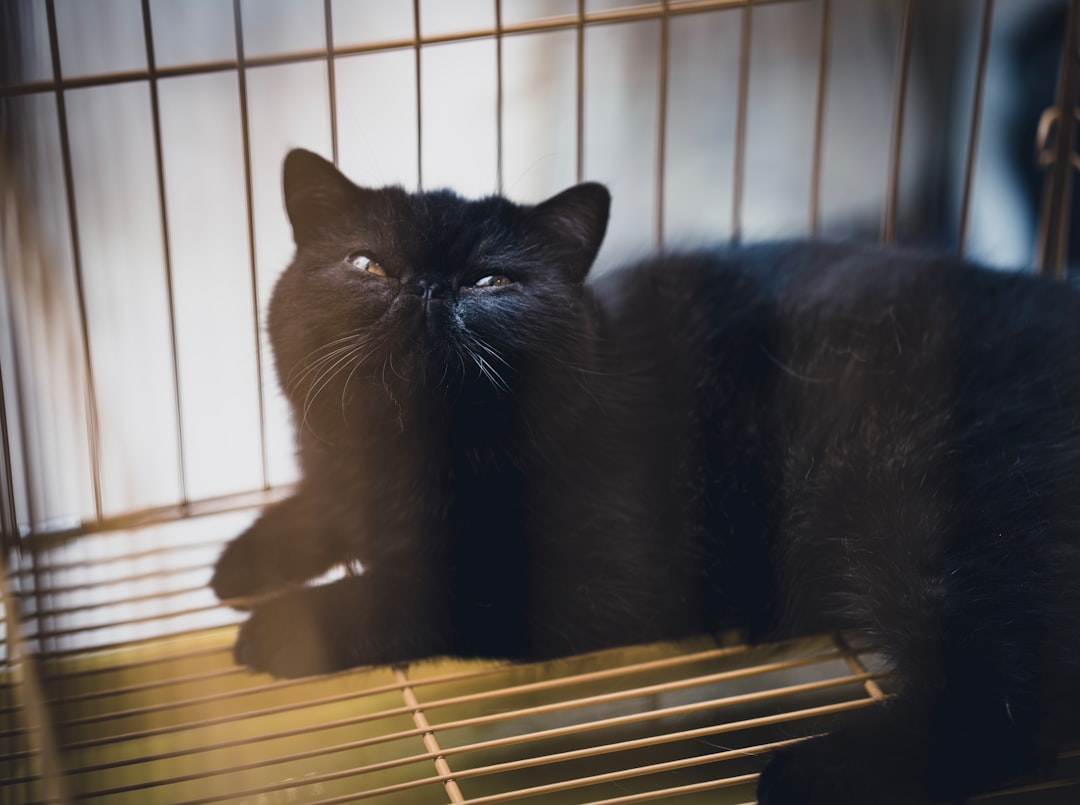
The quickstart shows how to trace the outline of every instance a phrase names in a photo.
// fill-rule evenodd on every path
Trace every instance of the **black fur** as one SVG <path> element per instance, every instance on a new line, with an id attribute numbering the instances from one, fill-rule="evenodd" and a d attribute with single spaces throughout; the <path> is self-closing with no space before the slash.
<path id="1" fill-rule="evenodd" d="M 1080 339 L 1080 296 L 1070 288 L 1024 275 L 989 272 L 956 260 L 851 245 L 795 243 L 660 256 L 585 283 L 606 226 L 608 195 L 599 185 L 580 185 L 534 208 L 495 198 L 467 202 L 450 193 L 358 189 L 313 153 L 292 152 L 285 163 L 285 192 L 298 252 L 272 295 L 269 324 L 280 379 L 295 412 L 303 474 L 297 495 L 268 510 L 220 558 L 212 585 L 222 599 L 268 595 L 240 631 L 238 661 L 285 677 L 441 655 L 535 659 L 742 627 L 752 639 L 828 630 L 857 631 L 887 656 L 896 672 L 897 697 L 839 731 L 783 751 L 766 770 L 758 792 L 764 803 L 881 803 L 955 799 L 1044 764 L 1069 721 L 1080 664 Z M 343 561 L 362 564 L 364 572 L 327 585 L 305 588 L 302 582 Z M 385 278 L 356 268 L 345 259 L 360 250 L 383 267 Z M 489 274 L 509 277 L 509 285 L 473 287 Z"/>

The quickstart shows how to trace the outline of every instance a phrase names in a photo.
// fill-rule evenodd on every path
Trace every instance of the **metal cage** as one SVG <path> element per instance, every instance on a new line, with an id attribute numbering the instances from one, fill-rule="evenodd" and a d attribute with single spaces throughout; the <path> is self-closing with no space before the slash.
<path id="1" fill-rule="evenodd" d="M 990 111 L 997 67 L 1029 4 L 1004 0 L 659 0 L 488 0 L 441 6 L 431 0 L 376 4 L 362 0 L 207 0 L 18 0 L 5 8 L 11 71 L 1 89 L 4 284 L 0 285 L 0 509 L 4 643 L 0 674 L 0 789 L 6 802 L 308 802 L 747 802 L 769 751 L 816 732 L 887 694 L 887 678 L 874 658 L 840 635 L 770 647 L 695 644 L 647 646 L 535 666 L 442 662 L 276 683 L 233 666 L 229 651 L 238 615 L 217 605 L 205 586 L 216 552 L 264 505 L 288 493 L 291 469 L 276 458 L 274 392 L 261 331 L 261 306 L 282 254 L 259 251 L 278 219 L 267 213 L 285 140 L 313 146 L 342 164 L 370 124 L 354 93 L 393 118 L 386 126 L 387 179 L 417 186 L 479 176 L 479 190 L 536 195 L 553 181 L 600 179 L 630 200 L 615 227 L 615 252 L 712 236 L 738 240 L 788 233 L 869 238 L 988 255 L 1001 210 L 979 225 L 981 199 L 1008 200 L 990 177 L 987 135 L 1005 124 Z M 1063 278 L 1068 267 L 1077 90 L 1078 2 L 1034 3 L 1051 23 L 1053 67 L 1037 75 L 1035 116 L 1019 114 L 1023 170 L 1035 171 L 1030 236 L 1018 240 L 1037 269 Z M 200 309 L 221 280 L 190 270 L 216 258 L 192 256 L 210 227 L 203 204 L 231 226 L 229 290 L 242 324 L 193 347 Z M 221 430 L 205 435 L 202 389 L 227 380 L 232 363 L 199 380 L 199 358 L 239 338 L 245 402 Z M 1057 775 L 988 796 L 1006 802 L 1074 802 L 1080 794 L 1080 750 L 1065 751 Z M 185 174 L 201 170 L 233 189 L 185 197 Z M 862 64 L 889 87 L 880 99 L 850 95 Z M 154 281 L 116 269 L 119 280 L 99 280 L 124 261 L 151 265 Z M 797 176 L 770 194 L 754 196 L 766 176 L 787 171 Z M 110 358 L 143 329 L 151 351 Z M 161 445 L 116 449 L 114 439 L 137 443 L 165 425 Z M 197 168 L 215 141 L 229 147 L 220 164 Z M 243 432 L 241 464 L 229 464 L 234 427 Z M 208 482 L 217 449 L 225 481 Z M 151 229 L 152 246 L 121 247 Z M 289 129 L 292 113 L 318 130 Z M 471 138 L 479 156 L 458 160 Z M 123 400 L 152 385 L 134 408 Z"/>

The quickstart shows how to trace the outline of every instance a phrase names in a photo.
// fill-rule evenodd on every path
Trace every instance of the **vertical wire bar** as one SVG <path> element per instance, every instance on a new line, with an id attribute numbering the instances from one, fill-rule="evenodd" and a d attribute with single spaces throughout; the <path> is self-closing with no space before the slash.
<path id="1" fill-rule="evenodd" d="M 576 180 L 579 184 L 584 178 L 584 102 L 585 89 L 584 85 L 585 39 L 585 0 L 577 0 L 576 46 L 576 121 L 575 140 Z"/>
<path id="2" fill-rule="evenodd" d="M 29 388 L 19 350 L 19 339 L 14 316 L 9 316 L 9 330 L 12 347 L 12 356 L 15 392 L 18 403 L 18 428 L 22 446 L 21 458 L 27 513 L 27 532 L 32 535 L 35 529 L 36 520 L 34 507 L 35 487 L 34 465 L 31 455 L 31 443 L 27 418 L 27 405 L 25 389 Z M 5 465 L 8 471 L 14 534 L 21 536 L 18 523 L 12 464 L 9 459 Z M 6 407 L 4 416 L 5 450 L 8 445 Z M 6 295 L 11 304 L 14 297 L 8 284 Z M 3 280 L 7 283 L 6 273 Z"/>
<path id="3" fill-rule="evenodd" d="M 658 88 L 658 116 L 656 179 L 655 243 L 658 248 L 664 243 L 665 203 L 666 137 L 670 56 L 669 52 L 670 34 L 669 0 L 663 0 L 660 22 L 660 42 Z"/>
<path id="4" fill-rule="evenodd" d="M 973 100 L 968 139 L 964 179 L 961 203 L 958 239 L 958 252 L 962 257 L 966 252 L 966 245 L 969 223 L 971 197 L 981 122 L 982 104 L 994 7 L 994 0 L 984 0 L 983 7 Z"/>
<path id="5" fill-rule="evenodd" d="M 22 459 L 27 508 L 27 517 L 28 533 L 33 534 L 36 522 L 34 507 L 35 480 L 33 473 L 33 463 L 30 455 L 31 447 L 26 411 L 27 405 L 23 390 L 28 387 L 27 380 L 19 353 L 19 344 L 13 316 L 8 326 L 10 326 L 15 387 L 18 398 L 18 425 L 22 448 Z M 11 489 L 12 499 L 12 510 L 16 515 L 13 480 Z M 19 533 L 18 520 L 14 519 L 15 533 Z"/>
<path id="6" fill-rule="evenodd" d="M 852 673 L 856 675 L 863 675 L 869 673 L 865 665 L 843 635 L 835 632 L 832 637 L 834 642 Z M 869 678 L 863 682 L 864 689 L 873 699 L 880 701 L 887 698 L 875 679 Z"/>
<path id="7" fill-rule="evenodd" d="M 1080 21 L 1080 1 L 1070 0 L 1067 13 L 1055 106 L 1057 128 L 1056 137 L 1043 194 L 1035 259 L 1036 267 L 1040 274 L 1061 278 L 1065 277 L 1069 229 L 1068 223 L 1074 151 L 1077 80 L 1077 26 Z"/>
<path id="8" fill-rule="evenodd" d="M 75 194 L 73 165 L 64 91 L 60 88 L 62 70 L 54 0 L 46 0 L 46 15 L 53 79 L 57 87 L 55 94 L 73 264 L 87 391 L 87 425 L 95 522 L 103 518 L 100 459 L 100 436 L 98 428 L 98 409 L 90 343 L 85 289 Z M 30 571 L 33 581 L 33 592 L 36 608 L 35 613 L 38 629 L 38 649 L 42 654 L 57 643 L 51 634 L 55 629 L 52 616 L 46 614 L 49 610 L 46 600 L 47 591 L 51 589 L 51 574 L 43 570 L 38 541 L 31 539 L 29 543 L 30 553 Z M 28 470 L 26 480 L 30 532 L 36 529 L 32 476 Z M 25 416 L 25 406 L 20 405 L 20 411 L 24 456 L 29 471 L 30 444 Z M 25 387 L 17 350 L 15 354 L 17 383 Z M 38 676 L 39 682 L 44 686 L 47 680 Z"/>
<path id="9" fill-rule="evenodd" d="M 753 0 L 749 0 L 742 11 L 738 85 L 732 190 L 731 240 L 736 243 L 742 240 L 742 206 L 743 202 L 748 99 L 752 26 Z"/>
<path id="10" fill-rule="evenodd" d="M 422 121 L 421 36 L 420 0 L 413 0 L 413 14 L 415 69 L 416 126 L 417 142 L 417 190 L 423 190 L 423 152 Z"/>
<path id="11" fill-rule="evenodd" d="M 25 717 L 25 735 L 31 750 L 40 758 L 42 791 L 47 802 L 65 805 L 71 801 L 59 743 L 48 705 L 39 664 L 24 638 L 17 598 L 8 584 L 15 574 L 9 573 L 6 554 L 0 553 L 0 599 L 6 614 L 5 620 L 8 648 L 8 665 L 16 691 L 22 691 L 21 710 Z"/>
<path id="12" fill-rule="evenodd" d="M 16 389 L 19 396 L 19 427 L 23 450 L 24 483 L 28 509 L 28 525 L 29 539 L 20 544 L 29 547 L 30 566 L 29 571 L 35 604 L 35 613 L 34 617 L 37 622 L 39 647 L 44 650 L 44 640 L 42 636 L 46 630 L 46 619 L 42 617 L 42 613 L 47 611 L 44 598 L 45 585 L 43 581 L 39 548 L 39 541 L 33 538 L 36 524 L 34 506 L 34 478 L 32 473 L 33 467 L 30 456 L 30 448 L 29 429 L 26 412 L 26 401 L 21 389 L 27 388 L 27 382 L 19 353 L 14 322 L 12 316 L 11 328 Z M 19 574 L 25 572 L 20 565 Z"/>
<path id="13" fill-rule="evenodd" d="M 76 204 L 72 160 L 64 90 L 59 87 L 62 78 L 54 0 L 47 0 L 46 7 L 47 22 L 52 64 L 53 79 L 58 86 L 55 91 L 69 228 L 73 260 L 73 266 L 79 313 L 79 322 L 83 351 L 83 367 L 86 374 L 87 396 L 87 424 L 95 521 L 101 521 L 103 514 L 97 396 L 89 338 L 86 300 Z M 34 529 L 33 502 L 31 497 L 30 528 Z M 24 441 L 24 451 L 28 447 Z"/>
<path id="14" fill-rule="evenodd" d="M 894 99 L 886 207 L 884 217 L 882 239 L 885 244 L 890 245 L 895 244 L 899 199 L 900 172 L 902 153 L 902 139 L 905 117 L 907 87 L 913 36 L 915 6 L 916 0 L 906 0 L 900 38 L 900 62 Z"/>
<path id="15" fill-rule="evenodd" d="M 831 37 L 831 0 L 822 0 L 821 33 L 819 45 L 819 65 L 813 139 L 813 149 L 811 169 L 811 182 L 808 228 L 810 236 L 815 237 L 820 233 L 821 217 L 821 185 L 824 138 L 824 121 L 826 105 Z"/>
<path id="16" fill-rule="evenodd" d="M 19 339 L 14 316 L 8 316 L 9 335 L 12 346 L 12 357 L 14 377 L 14 391 L 18 405 L 18 429 L 21 441 L 21 459 L 27 508 L 27 532 L 33 534 L 35 522 L 33 501 L 35 484 L 26 412 L 27 406 L 25 391 L 28 386 L 19 353 Z M 10 442 L 7 421 L 6 400 L 0 387 L 0 413 L 2 417 L 5 469 L 7 473 L 6 486 L 9 494 L 13 538 L 17 540 L 21 535 L 18 522 L 18 513 L 14 485 L 14 469 L 9 450 Z M 3 280 L 6 286 L 6 296 L 10 304 L 14 304 L 14 298 L 5 273 Z"/>
<path id="17" fill-rule="evenodd" d="M 451 777 L 452 771 L 441 750 L 433 731 L 418 701 L 405 673 L 400 667 L 395 667 L 394 672 L 396 682 L 401 686 L 401 691 L 406 704 L 412 711 L 413 722 L 416 728 L 423 731 L 422 739 L 427 752 L 435 756 L 434 763 L 437 772 L 440 776 Z M 446 779 L 443 784 L 446 793 L 451 803 L 462 803 L 466 801 L 456 781 L 452 779 Z"/>
<path id="18" fill-rule="evenodd" d="M 496 193 L 503 194 L 503 118 L 504 103 L 503 86 L 503 47 L 502 16 L 502 0 L 494 0 L 495 17 L 496 71 Z"/>
<path id="19" fill-rule="evenodd" d="M 324 15 L 328 86 L 332 160 L 335 165 L 339 164 L 338 125 L 337 118 L 336 85 L 333 27 L 332 16 L 332 0 L 324 0 Z"/>
<path id="20" fill-rule="evenodd" d="M 178 353 L 178 337 L 176 323 L 176 304 L 174 290 L 163 159 L 158 82 L 153 42 L 150 0 L 141 1 L 151 106 L 151 111 L 162 240 L 168 312 L 168 323 L 172 356 L 172 374 L 176 420 L 179 498 L 182 506 L 188 503 L 185 451 L 185 444 Z"/>
<path id="21" fill-rule="evenodd" d="M 261 331 L 260 297 L 258 286 L 257 263 L 255 253 L 255 237 L 252 168 L 244 44 L 241 0 L 233 0 L 235 46 L 236 50 L 239 110 L 241 118 L 241 130 L 243 154 L 249 262 L 255 344 L 255 354 L 262 479 L 262 489 L 269 489 L 269 455 L 264 396 L 265 395 Z"/>
<path id="22" fill-rule="evenodd" d="M 19 540 L 18 513 L 14 487 L 14 470 L 10 447 L 6 401 L 4 388 L 2 367 L 0 367 L 0 459 L 3 463 L 3 491 L 0 508 L 0 550 L 5 555 L 14 550 Z"/>

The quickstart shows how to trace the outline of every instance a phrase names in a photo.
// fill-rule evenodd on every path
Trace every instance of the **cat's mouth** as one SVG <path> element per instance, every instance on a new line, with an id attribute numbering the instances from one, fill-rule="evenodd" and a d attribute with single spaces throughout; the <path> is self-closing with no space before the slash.
<path id="1" fill-rule="evenodd" d="M 503 393 L 511 392 L 514 375 L 513 366 L 505 351 L 466 325 L 452 300 L 430 299 L 423 302 L 416 321 L 416 337 L 424 357 L 419 380 L 425 385 L 435 382 L 441 388 L 461 387 L 474 384 Z"/>
<path id="2" fill-rule="evenodd" d="M 387 390 L 399 401 L 412 390 L 424 389 L 454 395 L 469 388 L 504 394 L 512 390 L 515 378 L 514 360 L 505 347 L 468 324 L 454 298 L 442 296 L 424 297 L 402 293 L 378 319 L 362 330 L 330 339 L 322 346 L 312 350 L 290 375 L 289 388 L 306 415 L 320 399 L 333 406 L 345 405 L 369 383 Z"/>

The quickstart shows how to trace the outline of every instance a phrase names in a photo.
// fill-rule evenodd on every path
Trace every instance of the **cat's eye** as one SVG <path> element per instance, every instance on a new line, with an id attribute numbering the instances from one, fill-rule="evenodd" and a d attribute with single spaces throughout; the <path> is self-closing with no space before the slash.
<path id="1" fill-rule="evenodd" d="M 475 282 L 474 286 L 479 288 L 498 287 L 506 286 L 512 284 L 512 280 L 504 275 L 490 275 L 482 278 Z"/>
<path id="2" fill-rule="evenodd" d="M 379 276 L 383 277 L 387 276 L 385 269 L 377 262 L 371 254 L 365 251 L 352 252 L 346 259 L 346 263 L 359 270 Z"/>

